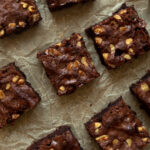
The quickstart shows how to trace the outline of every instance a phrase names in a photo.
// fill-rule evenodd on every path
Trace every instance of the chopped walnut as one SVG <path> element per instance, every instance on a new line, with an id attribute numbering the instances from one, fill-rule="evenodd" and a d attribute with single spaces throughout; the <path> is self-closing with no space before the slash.
<path id="1" fill-rule="evenodd" d="M 0 99 L 4 99 L 5 97 L 5 92 L 4 94 L 3 90 L 0 90 Z"/>
<path id="2" fill-rule="evenodd" d="M 85 66 L 88 67 L 88 65 L 86 57 L 82 57 L 81 59 L 81 63 Z"/>
<path id="3" fill-rule="evenodd" d="M 95 40 L 97 44 L 101 44 L 103 40 L 101 39 L 103 38 L 97 37 L 96 36 Z"/>
<path id="4" fill-rule="evenodd" d="M 12 119 L 14 120 L 18 118 L 19 118 L 20 115 L 18 114 L 12 114 Z"/>
<path id="5" fill-rule="evenodd" d="M 127 13 L 127 10 L 126 9 L 123 9 L 119 12 L 121 15 Z"/>
<path id="6" fill-rule="evenodd" d="M 145 92 L 149 91 L 150 89 L 147 83 L 146 84 L 145 82 L 141 84 L 141 90 Z"/>
<path id="7" fill-rule="evenodd" d="M 94 30 L 94 31 L 96 34 L 100 34 L 104 32 L 105 31 L 104 27 L 96 27 Z"/>
<path id="8" fill-rule="evenodd" d="M 59 89 L 61 91 L 65 91 L 65 87 L 64 86 L 60 86 Z"/>
<path id="9" fill-rule="evenodd" d="M 132 144 L 132 139 L 128 138 L 127 140 L 126 138 L 126 142 L 130 148 Z"/>
<path id="10" fill-rule="evenodd" d="M 20 76 L 15 76 L 12 78 L 12 82 L 15 83 L 18 81 L 19 77 Z"/>
<path id="11" fill-rule="evenodd" d="M 120 20 L 122 19 L 120 15 L 117 14 L 115 15 L 114 16 L 115 19 Z"/>
<path id="12" fill-rule="evenodd" d="M 9 82 L 8 84 L 7 82 L 6 87 L 6 88 L 4 89 L 9 90 L 11 86 Z"/>
<path id="13" fill-rule="evenodd" d="M 132 38 L 128 38 L 127 40 L 126 38 L 126 43 L 127 45 L 131 45 L 133 43 L 133 39 Z"/>
<path id="14" fill-rule="evenodd" d="M 28 4 L 24 2 L 20 2 L 20 3 L 24 9 L 28 7 Z"/>
<path id="15" fill-rule="evenodd" d="M 0 31 L 0 37 L 4 36 L 5 32 L 3 29 L 1 30 Z"/>

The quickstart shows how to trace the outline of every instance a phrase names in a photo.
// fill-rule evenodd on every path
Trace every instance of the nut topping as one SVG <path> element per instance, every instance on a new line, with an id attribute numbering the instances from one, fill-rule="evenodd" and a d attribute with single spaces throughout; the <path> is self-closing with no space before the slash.
<path id="1" fill-rule="evenodd" d="M 18 114 L 12 114 L 12 119 L 14 120 L 18 118 L 19 118 L 20 115 Z"/>
<path id="2" fill-rule="evenodd" d="M 101 39 L 103 38 L 97 37 L 96 36 L 95 40 L 97 44 L 101 44 L 103 40 Z"/>
<path id="3" fill-rule="evenodd" d="M 79 40 L 77 43 L 77 47 L 81 47 L 82 45 L 82 44 Z"/>
<path id="4" fill-rule="evenodd" d="M 6 88 L 4 89 L 9 90 L 11 86 L 9 82 L 8 84 L 7 82 L 6 87 Z"/>
<path id="5" fill-rule="evenodd" d="M 5 94 L 1 89 L 0 91 L 0 100 L 4 99 L 5 98 Z"/>
<path id="6" fill-rule="evenodd" d="M 120 20 L 122 19 L 120 15 L 117 14 L 115 15 L 114 16 L 115 19 Z"/>
<path id="7" fill-rule="evenodd" d="M 38 13 L 37 14 L 33 14 L 33 22 L 35 22 L 39 20 L 40 16 Z"/>
<path id="8" fill-rule="evenodd" d="M 138 127 L 138 131 L 141 132 L 146 130 L 146 127 L 144 126 L 140 126 L 142 127 Z"/>
<path id="9" fill-rule="evenodd" d="M 88 65 L 86 57 L 82 57 L 81 59 L 81 63 L 85 66 L 88 67 Z"/>
<path id="10" fill-rule="evenodd" d="M 119 141 L 118 139 L 114 139 L 112 143 L 114 144 L 112 145 L 116 145 L 120 142 Z"/>
<path id="11" fill-rule="evenodd" d="M 21 21 L 18 22 L 20 23 L 18 23 L 20 27 L 25 27 L 25 22 Z"/>
<path id="12" fill-rule="evenodd" d="M 106 30 L 102 27 L 96 27 L 94 30 L 94 31 L 96 34 L 100 34 L 104 32 Z"/>
<path id="13" fill-rule="evenodd" d="M 130 148 L 132 144 L 132 139 L 128 139 L 130 138 L 126 139 L 126 143 L 127 143 Z"/>
<path id="14" fill-rule="evenodd" d="M 110 44 L 110 48 L 112 54 L 113 53 L 115 52 L 115 46 L 112 44 Z"/>
<path id="15" fill-rule="evenodd" d="M 95 125 L 95 129 L 100 128 L 102 124 L 99 122 L 95 122 L 94 125 Z"/>
<path id="16" fill-rule="evenodd" d="M 9 23 L 8 26 L 10 28 L 16 28 L 16 23 Z"/>
<path id="17" fill-rule="evenodd" d="M 126 38 L 126 43 L 127 45 L 131 45 L 133 43 L 133 39 L 132 38 L 128 38 L 127 40 Z"/>
<path id="18" fill-rule="evenodd" d="M 141 90 L 145 92 L 149 91 L 150 90 L 148 84 L 144 82 L 144 83 L 141 84 Z"/>
<path id="19" fill-rule="evenodd" d="M 148 142 L 148 138 L 142 138 L 143 143 L 144 142 Z"/>
<path id="20" fill-rule="evenodd" d="M 15 83 L 18 81 L 19 77 L 20 76 L 15 76 L 12 78 L 12 82 Z"/>
<path id="21" fill-rule="evenodd" d="M 24 9 L 28 7 L 28 4 L 24 2 L 20 2 L 20 3 Z"/>
<path id="22" fill-rule="evenodd" d="M 128 54 L 125 54 L 124 57 L 126 60 L 130 60 L 131 58 L 132 57 Z"/>
<path id="23" fill-rule="evenodd" d="M 127 13 L 127 10 L 126 9 L 122 9 L 120 12 L 121 15 Z"/>
<path id="24" fill-rule="evenodd" d="M 33 6 L 29 6 L 28 8 L 29 12 L 33 13 L 35 11 L 35 7 Z"/>
<path id="25" fill-rule="evenodd" d="M 103 135 L 98 137 L 97 136 L 96 141 L 103 141 L 108 140 L 109 136 L 107 135 Z"/>
<path id="26" fill-rule="evenodd" d="M 108 58 L 109 54 L 107 53 L 103 53 L 103 57 L 106 61 Z"/>
<path id="27" fill-rule="evenodd" d="M 2 37 L 5 33 L 6 32 L 2 29 L 1 31 L 0 29 L 0 37 Z"/>
<path id="28" fill-rule="evenodd" d="M 61 91 L 65 91 L 65 87 L 64 86 L 60 86 L 59 89 Z"/>
<path id="29" fill-rule="evenodd" d="M 18 84 L 22 84 L 26 81 L 24 79 L 19 79 Z"/>

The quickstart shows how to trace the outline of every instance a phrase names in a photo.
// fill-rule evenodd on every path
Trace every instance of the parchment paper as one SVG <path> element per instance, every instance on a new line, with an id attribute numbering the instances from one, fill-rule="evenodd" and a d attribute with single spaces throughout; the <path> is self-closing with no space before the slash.
<path id="1" fill-rule="evenodd" d="M 129 92 L 129 86 L 143 76 L 148 68 L 150 70 L 150 52 L 131 62 L 124 65 L 118 69 L 109 71 L 102 65 L 94 48 L 92 40 L 87 38 L 85 34 L 84 29 L 102 20 L 119 8 L 122 3 L 125 2 L 130 5 L 134 4 L 140 15 L 147 23 L 147 28 L 150 32 L 150 0 L 97 0 L 94 2 L 90 2 L 83 5 L 78 5 L 52 13 L 50 13 L 46 4 L 45 0 L 37 0 L 37 4 L 42 15 L 43 19 L 40 24 L 20 34 L 10 36 L 0 40 L 0 67 L 1 67 L 11 62 L 15 61 L 16 63 L 26 75 L 28 80 L 41 96 L 42 100 L 34 110 L 26 113 L 18 120 L 14 123 L 0 130 L 0 150 L 24 150 L 34 141 L 52 132 L 57 127 L 61 125 L 67 124 L 71 126 L 74 133 L 84 150 L 97 150 L 99 149 L 97 145 L 90 137 L 84 127 L 84 123 L 88 121 L 95 113 L 101 111 L 111 101 L 113 101 L 121 95 L 122 95 L 126 103 L 130 105 L 137 113 L 137 116 L 143 121 L 144 125 L 150 129 L 150 117 L 144 112 L 146 111 L 140 109 L 139 104 L 135 97 Z M 63 39 L 70 36 L 74 32 L 79 32 L 84 36 L 88 50 L 90 53 L 97 69 L 102 76 L 79 89 L 74 93 L 70 95 L 61 97 L 57 96 L 55 91 L 48 79 L 42 66 L 36 58 L 36 53 Z M 150 150 L 150 145 L 146 149 L 144 150 Z"/>

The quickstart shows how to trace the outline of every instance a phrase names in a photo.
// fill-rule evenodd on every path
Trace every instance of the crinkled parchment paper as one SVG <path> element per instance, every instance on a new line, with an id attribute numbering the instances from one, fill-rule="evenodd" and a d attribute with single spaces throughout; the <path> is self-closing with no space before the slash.
<path id="1" fill-rule="evenodd" d="M 61 125 L 67 124 L 71 126 L 74 133 L 85 150 L 97 150 L 99 149 L 96 143 L 89 136 L 84 127 L 84 123 L 90 119 L 95 113 L 101 111 L 111 101 L 113 101 L 121 95 L 122 95 L 126 102 L 128 104 L 136 111 L 138 116 L 143 122 L 145 126 L 150 127 L 150 117 L 144 112 L 146 111 L 140 109 L 139 104 L 135 97 L 130 93 L 129 88 L 130 84 L 134 82 L 144 75 L 146 70 L 150 68 L 150 52 L 131 62 L 124 65 L 118 69 L 109 71 L 102 65 L 94 48 L 92 40 L 87 38 L 85 34 L 84 29 L 95 23 L 104 19 L 118 8 L 124 2 L 130 5 L 134 4 L 140 15 L 147 23 L 147 28 L 150 33 L 150 0 L 97 0 L 93 2 L 89 2 L 83 5 L 78 5 L 52 13 L 50 13 L 46 4 L 45 0 L 37 0 L 37 4 L 42 15 L 43 19 L 40 24 L 20 34 L 10 36 L 0 40 L 0 67 L 1 67 L 11 62 L 15 61 L 18 66 L 25 72 L 28 80 L 39 93 L 41 96 L 42 100 L 34 110 L 26 113 L 18 120 L 14 123 L 0 130 L 0 150 L 24 150 L 34 141 L 52 132 L 57 127 Z M 79 89 L 74 93 L 70 95 L 61 97 L 57 96 L 55 91 L 48 79 L 43 68 L 36 57 L 37 52 L 41 51 L 49 46 L 58 42 L 64 38 L 68 37 L 74 32 L 79 32 L 84 36 L 88 50 L 93 58 L 96 67 L 102 76 Z M 146 149 L 144 150 L 150 150 L 150 145 Z"/>

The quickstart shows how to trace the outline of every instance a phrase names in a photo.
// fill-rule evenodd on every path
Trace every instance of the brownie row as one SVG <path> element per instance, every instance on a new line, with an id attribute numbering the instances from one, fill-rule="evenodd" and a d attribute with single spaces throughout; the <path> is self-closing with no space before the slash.
<path id="1" fill-rule="evenodd" d="M 146 144 L 150 142 L 150 138 L 146 127 L 142 125 L 141 121 L 137 118 L 135 112 L 132 111 L 129 106 L 126 105 L 122 97 L 121 97 L 112 103 L 105 109 L 101 112 L 95 115 L 85 125 L 86 128 L 91 136 L 92 136 L 102 149 L 107 150 L 124 150 L 128 149 L 133 150 L 137 149 L 141 150 Z M 12 122 L 17 119 L 26 111 L 33 109 L 37 104 L 40 100 L 39 94 L 35 92 L 31 85 L 27 82 L 24 73 L 13 63 L 11 63 L 1 69 L 0 70 L 0 128 L 1 128 Z M 82 149 L 76 138 L 73 135 L 70 129 L 71 128 L 67 126 L 63 126 L 58 128 L 55 132 L 40 140 L 31 145 L 27 150 L 78 150 Z M 132 92 L 136 95 L 143 105 L 148 112 L 150 112 L 149 102 L 150 84 L 150 70 L 149 72 L 137 82 L 130 87 Z"/>
<path id="2" fill-rule="evenodd" d="M 108 107 L 103 110 L 95 115 L 86 123 L 85 122 L 85 126 L 87 130 L 93 139 L 95 140 L 102 150 L 142 150 L 149 142 L 150 144 L 150 137 L 147 129 L 137 117 L 135 112 L 131 110 L 131 109 L 124 101 L 122 97 L 120 97 L 114 102 L 109 104 Z M 76 138 L 73 135 L 70 129 L 70 127 L 66 126 L 62 126 L 56 129 L 56 131 L 41 139 L 33 143 L 32 145 L 27 148 L 27 150 L 82 150 L 82 149 Z"/>
<path id="3" fill-rule="evenodd" d="M 139 56 L 150 50 L 150 38 L 148 32 L 145 27 L 146 27 L 145 23 L 138 15 L 136 11 L 133 6 L 126 6 L 126 4 L 123 4 L 120 9 L 111 16 L 97 24 L 92 26 L 86 30 L 87 34 L 93 39 L 96 49 L 100 57 L 103 64 L 110 68 L 116 68 L 120 66 L 126 62 L 138 57 Z M 85 43 L 82 36 L 77 33 L 73 33 L 70 38 L 65 39 L 61 42 L 48 48 L 42 52 L 39 52 L 37 56 L 40 61 L 43 65 L 46 71 L 46 73 L 51 82 L 57 91 L 58 95 L 63 95 L 72 93 L 75 89 L 80 87 L 101 75 L 97 72 L 92 60 L 86 48 Z M 5 13 L 0 12 L 0 14 L 7 13 L 10 11 L 9 9 L 13 10 L 14 13 L 8 15 L 7 19 L 4 19 L 4 15 L 0 16 L 3 26 L 1 30 L 0 28 L 0 33 L 6 33 L 6 35 L 16 30 L 22 18 L 26 20 L 25 23 L 33 24 L 41 19 L 39 12 L 34 1 L 30 0 L 21 0 L 19 1 L 9 0 L 7 2 L 2 1 L 0 7 L 4 8 L 9 6 Z M 58 1 L 50 1 L 50 3 L 56 3 L 58 6 Z M 20 13 L 18 15 L 18 11 L 15 11 L 16 7 L 18 8 Z M 14 8 L 10 7 L 10 5 L 17 6 Z M 37 19 L 33 18 L 38 15 Z M 79 0 L 80 2 L 85 0 Z M 34 19 L 34 23 L 30 23 L 33 21 Z M 9 23 L 11 27 L 9 29 Z M 78 2 L 77 0 L 73 2 Z"/>

